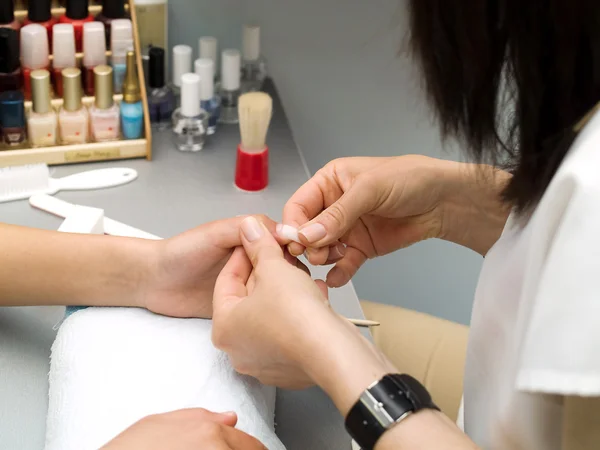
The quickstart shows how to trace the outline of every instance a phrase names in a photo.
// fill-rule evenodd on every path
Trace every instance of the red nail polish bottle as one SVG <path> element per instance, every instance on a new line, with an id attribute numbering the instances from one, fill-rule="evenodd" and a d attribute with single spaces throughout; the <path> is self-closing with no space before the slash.
<path id="1" fill-rule="evenodd" d="M 47 31 L 48 41 L 51 46 L 52 41 L 52 27 L 59 21 L 51 15 L 51 0 L 30 0 L 28 7 L 28 16 L 23 25 L 27 25 L 35 23 L 43 26 Z"/>
<path id="2" fill-rule="evenodd" d="M 102 12 L 95 17 L 95 20 L 101 22 L 105 25 L 106 41 L 107 48 L 110 46 L 111 38 L 111 24 L 113 20 L 118 19 L 129 18 L 129 16 L 125 10 L 125 0 L 103 0 Z"/>
<path id="3" fill-rule="evenodd" d="M 0 92 L 15 90 L 20 90 L 22 86 L 22 74 L 20 64 L 19 33 L 13 29 L 5 28 L 0 28 Z"/>
<path id="4" fill-rule="evenodd" d="M 61 23 L 54 26 L 53 31 L 53 46 L 54 50 L 53 59 L 53 77 L 56 95 L 63 98 L 63 92 L 62 71 L 63 69 L 76 67 L 76 58 L 74 32 L 74 28 L 72 24 L 65 24 Z"/>
<path id="5" fill-rule="evenodd" d="M 66 12 L 64 16 L 60 17 L 59 22 L 64 23 L 73 24 L 75 34 L 76 50 L 78 52 L 83 52 L 83 25 L 94 20 L 93 16 L 89 14 L 88 8 L 89 0 L 67 0 L 66 5 Z"/>
<path id="6" fill-rule="evenodd" d="M 20 41 L 22 69 L 23 75 L 23 88 L 26 100 L 31 99 L 31 79 L 30 77 L 31 71 L 39 69 L 49 69 L 49 47 L 47 29 L 40 24 L 32 24 L 24 26 L 21 30 L 21 36 Z"/>
<path id="7" fill-rule="evenodd" d="M 95 81 L 94 68 L 98 66 L 107 64 L 105 37 L 105 28 L 103 23 L 99 22 L 91 22 L 84 25 L 84 31 L 83 44 L 84 48 L 83 63 L 84 87 L 86 95 L 91 96 L 95 96 Z"/>
<path id="8" fill-rule="evenodd" d="M 16 21 L 14 15 L 14 0 L 3 0 L 0 5 L 0 28 L 10 28 L 18 31 L 21 27 L 20 22 Z"/>

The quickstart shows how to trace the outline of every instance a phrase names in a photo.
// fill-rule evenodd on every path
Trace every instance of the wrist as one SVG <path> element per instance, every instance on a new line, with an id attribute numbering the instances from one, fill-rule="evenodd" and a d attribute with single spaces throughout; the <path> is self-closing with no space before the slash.
<path id="1" fill-rule="evenodd" d="M 367 387 L 387 374 L 397 371 L 382 353 L 378 350 L 351 325 L 346 323 L 338 316 L 333 315 L 333 319 L 327 328 L 320 328 L 328 331 L 316 340 L 310 351 L 306 353 L 306 358 L 301 363 L 309 377 L 328 394 L 344 418 Z"/>
<path id="2" fill-rule="evenodd" d="M 440 201 L 443 226 L 439 238 L 470 248 L 484 256 L 501 235 L 511 210 L 511 205 L 502 200 L 502 193 L 512 176 L 506 172 L 487 165 L 461 163 L 446 161 L 439 175 L 443 181 L 444 190 Z"/>

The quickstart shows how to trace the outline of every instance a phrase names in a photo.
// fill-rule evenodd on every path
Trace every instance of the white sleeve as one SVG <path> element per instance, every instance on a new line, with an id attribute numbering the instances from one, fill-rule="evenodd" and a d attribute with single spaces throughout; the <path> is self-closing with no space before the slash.
<path id="1" fill-rule="evenodd" d="M 574 160 L 560 178 L 551 184 L 553 203 L 540 204 L 542 214 L 537 219 L 533 239 L 540 238 L 534 251 L 539 263 L 539 275 L 524 292 L 533 299 L 531 309 L 526 317 L 527 322 L 517 379 L 517 388 L 525 391 L 551 393 L 565 395 L 600 396 L 600 178 L 598 157 L 594 156 L 593 160 L 587 159 L 587 167 Z"/>

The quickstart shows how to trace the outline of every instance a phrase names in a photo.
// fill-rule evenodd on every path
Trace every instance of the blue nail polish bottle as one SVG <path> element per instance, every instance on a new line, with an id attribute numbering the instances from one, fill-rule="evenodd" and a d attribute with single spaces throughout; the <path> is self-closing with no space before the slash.
<path id="1" fill-rule="evenodd" d="M 211 135 L 215 133 L 220 113 L 221 102 L 219 97 L 215 95 L 214 84 L 214 63 L 212 59 L 206 58 L 201 58 L 195 61 L 195 73 L 200 76 L 200 99 L 201 101 L 200 106 L 208 115 L 208 123 L 207 134 Z"/>
<path id="2" fill-rule="evenodd" d="M 127 68 L 123 92 L 123 99 L 120 107 L 122 130 L 123 135 L 125 139 L 138 139 L 143 136 L 144 122 L 144 114 L 141 96 L 139 81 L 136 74 L 136 64 L 134 51 L 127 52 Z"/>

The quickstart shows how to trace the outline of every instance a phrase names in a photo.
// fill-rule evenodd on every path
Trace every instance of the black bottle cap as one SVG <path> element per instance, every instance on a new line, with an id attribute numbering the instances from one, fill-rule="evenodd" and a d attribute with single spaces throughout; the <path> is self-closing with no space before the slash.
<path id="1" fill-rule="evenodd" d="M 149 86 L 153 88 L 162 88 L 165 84 L 165 52 L 163 48 L 157 47 L 152 47 L 149 51 Z"/>
<path id="2" fill-rule="evenodd" d="M 108 18 L 113 19 L 125 18 L 125 0 L 103 0 L 102 15 Z"/>
<path id="3" fill-rule="evenodd" d="M 0 24 L 11 24 L 14 20 L 14 0 L 3 0 L 0 4 Z"/>
<path id="4" fill-rule="evenodd" d="M 20 64 L 19 32 L 6 28 L 0 28 L 0 73 L 9 74 L 17 70 Z"/>
<path id="5" fill-rule="evenodd" d="M 89 14 L 88 10 L 89 2 L 88 0 L 67 0 L 66 5 L 66 17 L 73 20 L 79 20 L 87 18 Z"/>
<path id="6" fill-rule="evenodd" d="M 47 22 L 52 18 L 51 9 L 51 0 L 30 0 L 28 7 L 28 18 L 31 22 L 40 23 Z"/>

